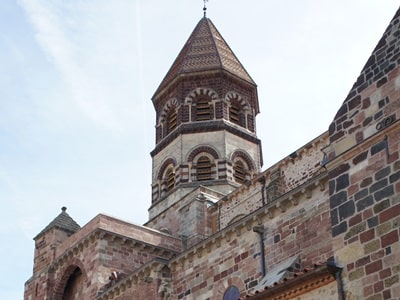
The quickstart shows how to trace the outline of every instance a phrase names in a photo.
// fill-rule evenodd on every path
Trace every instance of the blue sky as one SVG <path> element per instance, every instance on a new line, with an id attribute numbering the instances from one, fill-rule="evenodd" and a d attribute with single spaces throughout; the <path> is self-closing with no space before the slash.
<path id="1" fill-rule="evenodd" d="M 141 225 L 147 218 L 147 209 L 150 205 L 151 161 L 149 153 L 154 145 L 155 115 L 150 98 L 203 13 L 201 0 L 113 0 L 0 0 L 0 198 L 3 208 L 0 213 L 1 256 L 0 299 L 22 299 L 24 283 L 32 274 L 34 244 L 32 238 L 58 214 L 62 206 L 68 207 L 67 212 L 82 226 L 101 211 Z M 209 0 L 208 15 L 258 85 L 261 113 L 257 119 L 257 134 L 263 141 L 264 169 L 286 156 L 326 130 L 340 105 L 398 7 L 397 0 L 339 0 L 335 1 L 303 0 L 264 1 Z"/>

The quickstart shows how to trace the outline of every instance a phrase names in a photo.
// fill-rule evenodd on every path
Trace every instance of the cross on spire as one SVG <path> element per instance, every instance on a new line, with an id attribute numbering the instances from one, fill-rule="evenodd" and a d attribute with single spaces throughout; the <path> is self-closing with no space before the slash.
<path id="1" fill-rule="evenodd" d="M 208 0 L 203 0 L 204 4 L 203 9 L 204 17 L 206 17 L 206 10 L 207 12 L 206 2 L 208 2 Z"/>

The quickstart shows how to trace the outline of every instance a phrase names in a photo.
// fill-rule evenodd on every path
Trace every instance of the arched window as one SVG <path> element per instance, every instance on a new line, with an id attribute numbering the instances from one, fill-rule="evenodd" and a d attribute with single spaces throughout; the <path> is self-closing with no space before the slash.
<path id="1" fill-rule="evenodd" d="M 218 178 L 218 174 L 216 166 L 219 156 L 217 151 L 213 148 L 207 145 L 203 145 L 197 147 L 188 153 L 186 160 L 191 166 L 190 171 L 191 181 L 198 181 L 213 180 Z"/>
<path id="2" fill-rule="evenodd" d="M 211 119 L 211 107 L 208 99 L 206 98 L 199 98 L 196 102 L 196 121 L 200 121 L 209 120 Z"/>
<path id="3" fill-rule="evenodd" d="M 235 102 L 231 102 L 231 104 L 229 108 L 229 120 L 233 123 L 238 124 L 236 125 L 241 125 L 240 122 L 240 106 Z"/>
<path id="4" fill-rule="evenodd" d="M 241 184 L 248 180 L 251 180 L 253 174 L 257 172 L 255 167 L 255 163 L 247 152 L 243 150 L 235 150 L 232 154 L 231 158 L 232 160 L 232 170 L 233 180 Z"/>
<path id="5" fill-rule="evenodd" d="M 225 292 L 223 296 L 223 300 L 238 300 L 240 297 L 240 292 L 238 288 L 235 286 L 233 285 L 229 287 L 228 288 Z"/>
<path id="6" fill-rule="evenodd" d="M 228 119 L 230 122 L 240 126 L 248 129 L 247 124 L 247 119 L 250 115 L 251 110 L 250 107 L 251 107 L 247 101 L 238 94 L 234 92 L 228 92 L 226 95 L 226 102 L 228 105 Z"/>
<path id="7" fill-rule="evenodd" d="M 202 121 L 211 120 L 215 118 L 214 105 L 218 102 L 219 96 L 215 91 L 209 88 L 202 87 L 198 87 L 193 90 L 187 94 L 184 101 L 185 105 L 190 106 L 190 113 L 189 111 L 191 121 Z M 184 116 L 183 110 L 180 121 L 187 122 L 189 121 L 189 116 Z"/>
<path id="8" fill-rule="evenodd" d="M 177 112 L 175 108 L 171 108 L 169 112 L 168 111 L 167 120 L 167 133 L 169 133 L 175 129 L 177 125 Z"/>
<path id="9" fill-rule="evenodd" d="M 212 178 L 212 166 L 210 158 L 206 156 L 200 156 L 197 161 L 196 170 L 197 180 L 200 181 L 207 180 L 211 180 Z"/>
<path id="10" fill-rule="evenodd" d="M 233 168 L 233 174 L 235 181 L 242 184 L 246 179 L 247 168 L 246 168 L 244 163 L 241 161 L 239 160 L 235 162 Z"/>
<path id="11" fill-rule="evenodd" d="M 62 299 L 65 300 L 74 300 L 83 299 L 83 276 L 81 271 L 79 267 L 77 267 L 74 271 L 69 278 L 65 287 L 65 288 Z"/>
<path id="12" fill-rule="evenodd" d="M 165 137 L 171 132 L 180 124 L 178 99 L 173 98 L 169 100 L 159 112 L 159 118 L 156 131 L 156 138 L 157 142 Z"/>
<path id="13" fill-rule="evenodd" d="M 168 191 L 172 190 L 175 185 L 175 174 L 173 168 L 169 168 L 166 172 L 165 178 L 166 182 L 166 190 Z"/>
<path id="14" fill-rule="evenodd" d="M 173 158 L 167 158 L 161 165 L 158 172 L 157 179 L 157 184 L 153 184 L 153 201 L 157 201 L 166 196 L 168 192 L 172 190 L 177 184 L 175 174 L 176 170 L 176 160 Z"/>

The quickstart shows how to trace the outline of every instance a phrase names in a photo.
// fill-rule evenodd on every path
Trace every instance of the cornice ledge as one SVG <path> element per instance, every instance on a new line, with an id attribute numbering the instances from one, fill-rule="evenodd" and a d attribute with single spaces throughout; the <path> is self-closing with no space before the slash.
<path id="1" fill-rule="evenodd" d="M 104 291 L 95 298 L 98 300 L 107 300 L 114 299 L 114 297 L 119 295 L 124 292 L 128 289 L 132 287 L 132 285 L 136 285 L 141 282 L 151 283 L 153 279 L 152 273 L 160 271 L 163 267 L 168 266 L 168 260 L 160 258 L 156 258 L 151 261 L 145 264 L 139 268 L 135 270 L 126 277 L 122 279 Z"/>
<path id="2" fill-rule="evenodd" d="M 98 228 L 90 233 L 84 237 L 77 243 L 72 247 L 66 250 L 65 252 L 55 259 L 51 266 L 55 270 L 61 267 L 65 264 L 69 262 L 72 258 L 76 256 L 80 253 L 91 244 L 93 244 L 96 240 L 107 239 L 112 241 L 118 239 L 125 244 L 129 243 L 133 246 L 141 247 L 142 250 L 146 249 L 152 253 L 157 253 L 169 259 L 177 255 L 179 252 L 169 249 L 144 242 L 138 239 L 131 238 L 102 229 Z"/>
<path id="3" fill-rule="evenodd" d="M 204 77 L 214 76 L 220 74 L 230 77 L 232 79 L 234 79 L 244 87 L 255 88 L 258 86 L 254 83 L 250 82 L 231 72 L 221 67 L 216 68 L 185 73 L 181 73 L 176 76 L 171 80 L 161 89 L 156 91 L 152 98 L 153 103 L 157 102 L 161 97 L 173 88 L 178 83 L 186 78 L 197 77 L 206 76 Z"/>

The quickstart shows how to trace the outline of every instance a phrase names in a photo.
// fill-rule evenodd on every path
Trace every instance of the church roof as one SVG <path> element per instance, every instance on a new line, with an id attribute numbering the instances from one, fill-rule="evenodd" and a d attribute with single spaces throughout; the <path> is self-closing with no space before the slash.
<path id="1" fill-rule="evenodd" d="M 245 69 L 235 55 L 209 18 L 203 17 L 198 23 L 168 72 L 158 88 L 155 94 L 156 95 L 175 79 L 180 75 L 204 71 L 219 70 L 224 70 L 252 84 L 256 84 Z"/>
<path id="2" fill-rule="evenodd" d="M 66 213 L 66 207 L 62 207 L 61 212 L 58 216 L 43 229 L 34 239 L 34 240 L 46 232 L 54 228 L 56 228 L 67 232 L 72 234 L 79 230 L 81 228 L 79 224 L 78 224 L 70 217 L 68 213 Z"/>
<path id="3" fill-rule="evenodd" d="M 300 295 L 316 289 L 321 286 L 323 286 L 335 280 L 335 275 L 340 274 L 342 267 L 336 265 L 336 263 L 329 262 L 325 263 L 317 263 L 307 268 L 293 272 L 285 272 L 284 276 L 276 277 L 277 281 L 264 282 L 262 285 L 258 285 L 253 292 L 248 294 L 243 297 L 239 298 L 239 300 L 246 299 L 258 300 L 265 299 L 282 299 L 284 295 L 290 295 L 292 300 L 293 299 Z"/>

